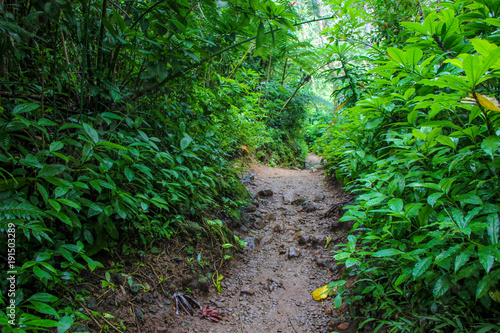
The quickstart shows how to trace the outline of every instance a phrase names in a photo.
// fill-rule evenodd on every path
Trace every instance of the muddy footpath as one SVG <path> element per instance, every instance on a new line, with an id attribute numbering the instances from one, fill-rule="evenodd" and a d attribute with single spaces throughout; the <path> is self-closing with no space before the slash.
<path id="1" fill-rule="evenodd" d="M 174 326 L 167 330 L 176 333 L 187 332 L 286 332 L 290 333 L 309 332 L 351 332 L 355 329 L 347 314 L 347 305 L 343 304 L 340 309 L 334 309 L 332 298 L 319 302 L 312 299 L 312 291 L 341 278 L 341 268 L 336 265 L 331 252 L 335 245 L 345 241 L 346 234 L 337 220 L 341 212 L 333 212 L 331 208 L 351 200 L 338 184 L 328 183 L 318 157 L 310 154 L 305 169 L 272 168 L 260 165 L 252 166 L 242 177 L 242 181 L 253 196 L 253 204 L 246 208 L 248 224 L 240 226 L 234 233 L 248 243 L 242 259 L 231 262 L 225 270 L 224 278 L 221 282 L 223 289 L 222 293 L 213 292 L 198 301 L 218 311 L 223 319 L 216 323 L 200 317 L 178 317 Z M 327 248 L 328 237 L 332 238 Z"/>
<path id="2" fill-rule="evenodd" d="M 213 263 L 221 253 L 211 253 L 213 247 L 190 237 L 173 238 L 163 244 L 151 244 L 150 249 L 139 256 L 102 258 L 106 267 L 87 274 L 84 281 L 74 287 L 75 292 L 88 295 L 84 301 L 78 301 L 82 312 L 91 318 L 75 325 L 71 332 L 132 332 L 145 333 L 168 332 L 176 333 L 209 332 L 258 333 L 355 332 L 357 324 L 348 316 L 349 310 L 346 302 L 335 310 L 333 296 L 318 302 L 313 299 L 312 292 L 325 285 L 341 279 L 344 268 L 333 260 L 332 251 L 339 244 L 345 243 L 348 229 L 345 224 L 338 221 L 343 212 L 342 208 L 353 200 L 338 184 L 327 179 L 318 156 L 309 155 L 304 169 L 273 168 L 261 165 L 251 165 L 240 177 L 252 197 L 252 203 L 245 207 L 242 221 L 231 225 L 234 234 L 247 243 L 247 247 L 221 267 L 220 293 L 214 286 L 213 271 L 208 262 L 205 267 L 204 258 Z M 204 308 L 204 318 L 199 307 L 193 306 L 192 316 L 180 307 L 181 298 L 189 303 L 189 296 Z M 348 278 L 346 287 L 354 282 Z"/>

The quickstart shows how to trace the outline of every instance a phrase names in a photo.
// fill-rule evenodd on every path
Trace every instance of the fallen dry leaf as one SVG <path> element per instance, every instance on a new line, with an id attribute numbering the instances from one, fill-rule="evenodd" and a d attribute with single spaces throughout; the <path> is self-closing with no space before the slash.
<path id="1" fill-rule="evenodd" d="M 476 97 L 478 102 L 484 107 L 490 110 L 495 111 L 500 111 L 500 108 L 499 103 L 495 98 L 482 95 L 483 94 L 476 93 Z"/>

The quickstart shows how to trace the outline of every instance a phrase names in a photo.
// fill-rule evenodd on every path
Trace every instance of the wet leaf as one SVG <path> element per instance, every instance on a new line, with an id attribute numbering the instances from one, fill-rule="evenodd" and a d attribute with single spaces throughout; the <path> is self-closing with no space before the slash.
<path id="1" fill-rule="evenodd" d="M 495 261 L 495 256 L 487 248 L 483 247 L 479 247 L 478 252 L 479 260 L 482 265 L 486 271 L 487 272 L 489 272 Z"/>
<path id="2" fill-rule="evenodd" d="M 414 278 L 416 278 L 420 276 L 428 269 L 431 264 L 432 260 L 432 257 L 427 257 L 417 262 L 413 270 L 413 274 Z"/>

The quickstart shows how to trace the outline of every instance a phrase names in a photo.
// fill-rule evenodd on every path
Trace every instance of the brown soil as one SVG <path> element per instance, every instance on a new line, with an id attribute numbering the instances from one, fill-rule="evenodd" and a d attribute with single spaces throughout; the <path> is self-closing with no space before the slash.
<path id="1" fill-rule="evenodd" d="M 197 332 L 287 332 L 291 333 L 308 332 L 353 332 L 356 326 L 349 317 L 347 304 L 343 304 L 339 310 L 333 308 L 333 296 L 322 302 L 313 301 L 312 294 L 314 290 L 340 278 L 343 269 L 335 265 L 331 251 L 335 244 L 345 243 L 345 232 L 331 230 L 332 220 L 338 219 L 340 212 L 332 215 L 332 208 L 351 199 L 338 185 L 327 183 L 318 156 L 309 155 L 305 170 L 277 168 L 258 165 L 250 167 L 247 174 L 242 177 L 247 182 L 246 187 L 253 196 L 253 205 L 248 207 L 244 222 L 233 231 L 237 236 L 248 241 L 248 247 L 240 256 L 223 266 L 222 292 L 217 292 L 212 282 L 196 283 L 199 270 L 191 269 L 186 263 L 182 242 L 169 244 L 166 248 L 169 263 L 165 262 L 165 253 L 152 255 L 142 267 L 125 264 L 124 271 L 135 271 L 137 283 L 149 283 L 146 289 L 134 294 L 126 282 L 117 281 L 115 290 L 109 294 L 115 296 L 105 302 L 103 298 L 95 310 L 112 314 L 114 318 L 107 321 L 121 331 L 120 325 L 130 332 L 170 332 L 174 333 Z M 202 305 L 218 310 L 223 319 L 219 322 L 212 322 L 196 313 L 193 317 L 183 313 L 175 315 L 175 303 L 171 300 L 172 292 L 177 289 L 192 296 Z M 102 318 L 86 323 L 90 331 L 99 331 L 97 324 L 103 328 L 107 323 Z M 270 190 L 274 193 L 270 196 L 258 195 L 262 190 Z M 333 239 L 326 250 L 327 236 Z M 195 253 L 201 250 L 195 245 Z"/>

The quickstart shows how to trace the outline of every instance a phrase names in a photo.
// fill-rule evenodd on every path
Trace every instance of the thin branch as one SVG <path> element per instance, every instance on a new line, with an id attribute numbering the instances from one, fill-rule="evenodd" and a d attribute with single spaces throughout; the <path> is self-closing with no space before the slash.
<path id="1" fill-rule="evenodd" d="M 293 93 L 286 102 L 280 111 L 281 114 L 286 108 L 290 102 L 296 94 L 300 88 L 306 84 L 310 80 L 311 76 L 309 75 L 307 75 L 300 83 Z"/>
<path id="2" fill-rule="evenodd" d="M 125 15 L 130 19 L 132 19 L 132 17 L 124 10 L 117 4 L 112 1 L 109 1 L 110 3 L 118 9 Z"/>
<path id="3" fill-rule="evenodd" d="M 167 77 L 160 82 L 154 85 L 144 89 L 137 93 L 134 100 L 141 97 L 148 92 L 155 90 L 164 85 L 168 82 L 181 76 L 184 75 L 192 70 L 197 68 L 206 62 L 230 50 L 248 42 L 250 42 L 256 39 L 257 35 L 247 38 L 239 42 L 224 48 L 216 52 L 194 64 L 190 67 L 184 71 L 180 71 L 172 75 Z M 306 21 L 293 24 L 293 26 L 297 26 L 318 21 L 331 19 L 337 16 L 328 16 L 330 17 L 317 18 Z M 265 35 L 273 33 L 282 30 L 282 28 L 275 28 L 265 33 Z"/>

